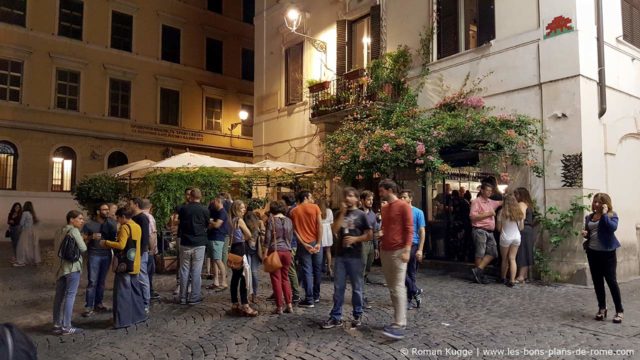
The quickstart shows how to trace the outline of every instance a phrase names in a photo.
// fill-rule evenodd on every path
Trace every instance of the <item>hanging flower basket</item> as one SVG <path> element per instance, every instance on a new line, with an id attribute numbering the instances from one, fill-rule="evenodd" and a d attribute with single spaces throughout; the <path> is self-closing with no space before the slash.
<path id="1" fill-rule="evenodd" d="M 330 85 L 330 81 L 324 81 L 310 86 L 308 87 L 309 91 L 310 94 L 321 92 L 321 91 L 329 89 Z"/>

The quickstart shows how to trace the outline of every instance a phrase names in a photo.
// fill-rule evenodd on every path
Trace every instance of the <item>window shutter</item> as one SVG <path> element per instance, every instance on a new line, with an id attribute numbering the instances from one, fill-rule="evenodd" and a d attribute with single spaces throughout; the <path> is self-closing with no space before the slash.
<path id="1" fill-rule="evenodd" d="M 458 1 L 446 0 L 438 0 L 437 15 L 437 38 L 438 42 L 437 47 L 438 55 L 438 59 L 446 57 L 455 54 L 459 52 L 458 7 Z"/>
<path id="2" fill-rule="evenodd" d="M 347 72 L 347 38 L 348 20 L 338 20 L 336 23 L 336 35 L 337 33 L 336 42 L 336 71 L 337 75 L 341 75 Z"/>
<path id="3" fill-rule="evenodd" d="M 495 7 L 494 0 L 478 0 L 478 11 L 479 15 L 478 28 L 478 45 L 480 46 L 485 44 L 489 42 L 495 38 Z"/>
<path id="4" fill-rule="evenodd" d="M 286 73 L 285 74 L 285 99 L 286 105 L 289 105 L 301 102 L 303 99 L 303 43 L 299 43 L 286 49 L 285 66 Z"/>
<path id="5" fill-rule="evenodd" d="M 637 47 L 640 47 L 640 0 L 622 0 L 621 7 L 622 5 L 623 38 L 624 40 Z"/>
<path id="6" fill-rule="evenodd" d="M 376 5 L 371 7 L 370 14 L 370 21 L 371 43 L 371 59 L 376 59 L 380 57 L 381 53 L 381 5 Z"/>

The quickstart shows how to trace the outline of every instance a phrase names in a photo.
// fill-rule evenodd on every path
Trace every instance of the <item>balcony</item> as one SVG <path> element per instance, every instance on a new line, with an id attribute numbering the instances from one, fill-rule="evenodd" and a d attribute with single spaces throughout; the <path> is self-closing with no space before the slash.
<path id="1" fill-rule="evenodd" d="M 339 120 L 352 108 L 363 103 L 364 101 L 369 99 L 366 82 L 366 71 L 363 69 L 356 69 L 342 75 L 331 81 L 325 81 L 309 86 L 309 95 L 311 107 L 310 121 L 314 123 L 321 122 L 330 122 Z"/>

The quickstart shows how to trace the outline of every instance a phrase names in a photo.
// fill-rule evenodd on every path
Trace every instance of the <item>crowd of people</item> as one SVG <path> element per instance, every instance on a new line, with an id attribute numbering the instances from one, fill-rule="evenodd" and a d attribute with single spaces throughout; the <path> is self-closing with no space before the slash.
<path id="1" fill-rule="evenodd" d="M 262 209 L 249 209 L 241 199 L 233 201 L 227 192 L 216 196 L 205 206 L 202 193 L 198 188 L 185 189 L 185 203 L 176 207 L 168 226 L 177 238 L 179 269 L 177 275 L 176 302 L 181 305 L 198 305 L 203 301 L 202 288 L 230 292 L 230 314 L 252 317 L 259 315 L 255 307 L 263 265 L 268 271 L 275 305 L 271 313 L 277 315 L 294 312 L 294 307 L 311 308 L 320 301 L 322 275 L 325 271 L 333 282 L 333 305 L 327 319 L 319 325 L 323 330 L 343 326 L 343 309 L 347 279 L 351 285 L 352 318 L 350 323 L 353 328 L 361 326 L 363 312 L 372 307 L 366 296 L 367 277 L 374 259 L 379 258 L 393 309 L 393 322 L 383 327 L 383 335 L 399 340 L 405 336 L 408 310 L 421 306 L 423 291 L 417 283 L 416 275 L 419 263 L 423 261 L 427 226 L 423 211 L 413 205 L 412 190 L 400 190 L 395 182 L 387 178 L 380 182 L 377 189 L 381 204 L 380 213 L 373 210 L 374 192 L 344 187 L 339 207 L 334 213 L 323 199 L 315 200 L 311 192 L 304 190 L 297 193 L 294 201 L 288 194 Z M 61 229 L 54 245 L 60 261 L 56 275 L 56 291 L 53 308 L 53 331 L 57 334 L 73 334 L 81 331 L 70 323 L 85 258 L 88 277 L 83 317 L 91 317 L 97 312 L 113 312 L 114 328 L 123 328 L 147 320 L 152 299 L 160 297 L 153 287 L 154 259 L 158 249 L 158 231 L 149 200 L 134 198 L 120 208 L 113 204 L 101 204 L 87 222 L 81 212 L 73 210 L 66 214 L 67 225 Z M 510 287 L 527 280 L 533 260 L 533 205 L 528 191 L 524 187 L 502 194 L 497 193 L 495 184 L 483 181 L 478 197 L 470 203 L 469 212 L 475 262 L 472 272 L 475 282 L 488 284 L 484 269 L 496 258 L 501 257 L 501 282 Z M 604 280 L 609 284 L 616 307 L 614 322 L 621 323 L 623 315 L 620 292 L 615 277 L 615 249 L 620 246 L 614 234 L 618 218 L 614 212 L 608 195 L 601 193 L 594 197 L 591 214 L 585 219 L 585 247 L 598 300 L 599 310 L 595 318 L 602 321 L 607 315 L 604 291 Z M 15 253 L 14 266 L 40 262 L 37 237 L 31 228 L 37 221 L 31 202 L 22 207 L 16 203 L 10 211 L 8 222 Z M 106 277 L 109 271 L 114 271 L 113 310 L 103 304 Z M 210 275 L 211 283 L 205 286 L 202 282 L 203 275 Z M 231 269 L 231 280 L 227 283 L 227 269 Z M 69 249 L 73 249 L 78 255 L 68 256 Z"/>

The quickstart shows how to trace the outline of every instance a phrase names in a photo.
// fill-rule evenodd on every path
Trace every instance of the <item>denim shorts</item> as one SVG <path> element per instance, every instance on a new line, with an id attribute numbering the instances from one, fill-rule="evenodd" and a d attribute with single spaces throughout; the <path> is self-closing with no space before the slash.
<path id="1" fill-rule="evenodd" d="M 212 241 L 213 247 L 213 254 L 212 256 L 213 260 L 222 260 L 225 241 Z"/>
<path id="2" fill-rule="evenodd" d="M 493 233 L 489 231 L 479 228 L 472 228 L 472 235 L 475 247 L 475 258 L 481 258 L 486 255 L 494 257 L 498 257 L 497 246 Z"/>

